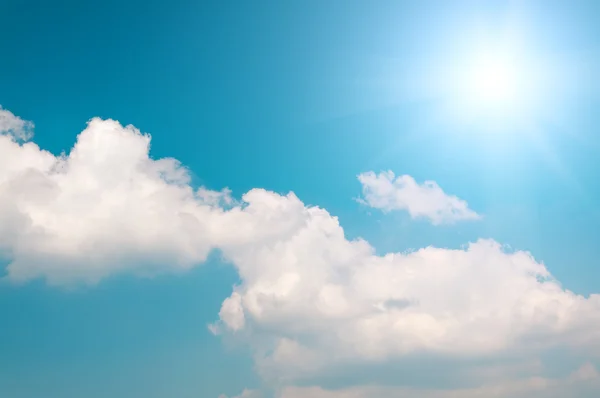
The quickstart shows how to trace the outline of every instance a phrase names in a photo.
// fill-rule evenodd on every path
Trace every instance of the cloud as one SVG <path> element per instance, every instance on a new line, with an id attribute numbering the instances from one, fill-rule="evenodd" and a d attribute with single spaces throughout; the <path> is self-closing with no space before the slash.
<path id="1" fill-rule="evenodd" d="M 393 386 L 371 385 L 332 389 L 327 389 L 317 386 L 308 387 L 304 386 L 284 386 L 274 393 L 274 398 L 368 398 L 375 397 L 398 398 L 547 398 L 561 398 L 565 397 L 582 398 L 589 398 L 596 397 L 600 387 L 600 374 L 593 364 L 586 362 L 565 377 L 550 378 L 546 377 L 527 377 L 507 379 L 494 383 L 473 387 L 465 387 L 440 389 L 430 388 L 412 388 Z M 241 395 L 233 398 L 262 398 L 264 394 L 253 390 L 244 390 Z M 224 394 L 218 398 L 228 398 Z"/>
<path id="2" fill-rule="evenodd" d="M 15 138 L 21 140 L 26 140 L 30 139 L 33 134 L 34 125 L 31 121 L 26 121 L 16 116 L 11 112 L 5 109 L 0 106 L 0 135 L 5 134 L 11 135 Z"/>
<path id="3" fill-rule="evenodd" d="M 552 276 L 544 264 L 525 251 L 511 251 L 492 240 L 477 240 L 460 249 L 425 247 L 410 253 L 377 254 L 369 243 L 361 239 L 348 240 L 336 217 L 319 207 L 307 206 L 291 192 L 285 195 L 254 188 L 235 201 L 228 190 L 192 189 L 188 171 L 173 158 L 153 159 L 149 156 L 150 137 L 131 126 L 122 127 L 117 121 L 92 119 L 69 153 L 58 157 L 30 143 L 18 143 L 12 135 L 0 136 L 0 250 L 9 260 L 6 278 L 17 283 L 41 277 L 53 285 L 83 281 L 91 284 L 111 275 L 127 272 L 147 275 L 162 272 L 179 272 L 200 264 L 215 248 L 238 271 L 240 282 L 225 300 L 211 330 L 240 340 L 252 349 L 260 375 L 279 385 L 294 385 L 297 380 L 308 380 L 352 365 L 361 368 L 424 357 L 456 364 L 481 359 L 493 363 L 496 358 L 509 355 L 534 358 L 548 349 L 564 348 L 588 357 L 600 356 L 600 295 L 581 296 L 563 288 Z"/>
<path id="4" fill-rule="evenodd" d="M 358 178 L 362 185 L 363 198 L 359 201 L 369 206 L 385 211 L 402 210 L 407 211 L 413 219 L 420 218 L 427 218 L 433 225 L 449 224 L 464 220 L 476 220 L 482 217 L 469 208 L 467 202 L 455 196 L 446 194 L 434 181 L 426 181 L 422 184 L 418 184 L 413 177 L 406 175 L 395 177 L 394 172 L 388 171 L 379 174 L 368 172 L 360 174 Z"/>
<path id="5" fill-rule="evenodd" d="M 561 398 L 565 397 L 584 398 L 594 398 L 600 390 L 600 375 L 592 364 L 587 363 L 566 377 L 557 379 L 538 377 L 526 378 L 519 380 L 508 380 L 501 383 L 469 388 L 439 389 L 416 389 L 396 387 L 369 386 L 363 387 L 356 387 L 334 390 L 327 390 L 320 387 L 285 387 L 276 398 L 367 398 L 376 397 L 399 398 L 488 398 L 492 397 L 499 398 Z"/>
<path id="6" fill-rule="evenodd" d="M 254 390 L 244 389 L 241 394 L 231 397 L 232 398 L 263 398 L 263 394 L 261 392 Z M 225 395 L 223 394 L 218 397 L 220 398 L 229 398 Z"/>
<path id="7" fill-rule="evenodd" d="M 600 340 L 600 296 L 583 297 L 564 289 L 551 276 L 545 266 L 526 253 L 506 251 L 495 241 L 481 240 L 457 250 L 428 247 L 408 254 L 392 253 L 377 257 L 366 241 L 347 241 L 336 219 L 320 209 L 308 208 L 306 220 L 293 235 L 270 243 L 226 250 L 225 254 L 238 268 L 242 282 L 224 303 L 220 314 L 222 325 L 239 334 L 244 329 L 255 351 L 259 368 L 266 378 L 291 381 L 314 376 L 333 368 L 357 364 L 373 364 L 425 355 L 442 358 L 453 357 L 457 359 L 481 358 L 518 352 L 534 356 L 542 350 L 554 347 L 566 347 L 582 350 L 586 347 L 597 347 Z"/>
<path id="8" fill-rule="evenodd" d="M 12 135 L 0 135 L 0 252 L 11 261 L 6 269 L 8 279 L 17 282 L 42 277 L 52 284 L 70 283 L 76 281 L 94 283 L 108 276 L 124 272 L 151 274 L 158 272 L 184 270 L 203 262 L 211 250 L 221 248 L 241 248 L 264 244 L 294 233 L 306 212 L 303 203 L 290 193 L 286 197 L 257 188 L 247 192 L 239 203 L 233 200 L 229 190 L 212 191 L 202 187 L 196 190 L 191 187 L 189 173 L 176 159 L 166 158 L 155 160 L 149 157 L 150 136 L 143 134 L 132 126 L 123 127 L 117 121 L 94 118 L 78 137 L 75 145 L 67 155 L 56 156 L 31 143 L 18 143 Z"/>
<path id="9" fill-rule="evenodd" d="M 0 248 L 11 261 L 7 268 L 8 278 L 15 282 L 43 276 L 51 283 L 64 283 L 75 280 L 95 282 L 106 276 L 125 271 L 152 273 L 164 270 L 182 270 L 202 262 L 213 247 L 214 232 L 210 231 L 222 211 L 217 202 L 228 201 L 228 191 L 207 193 L 205 189 L 194 191 L 189 185 L 188 171 L 172 158 L 152 160 L 148 154 L 151 137 L 142 134 L 132 126 L 124 127 L 112 120 L 92 119 L 68 155 L 55 156 L 31 143 L 20 144 L 10 136 L 0 136 Z"/>

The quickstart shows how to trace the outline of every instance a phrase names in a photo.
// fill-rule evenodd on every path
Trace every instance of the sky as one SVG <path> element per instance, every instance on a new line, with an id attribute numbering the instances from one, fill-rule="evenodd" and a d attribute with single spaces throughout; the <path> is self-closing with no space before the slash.
<path id="1" fill-rule="evenodd" d="M 53 397 L 360 398 L 596 397 L 600 391 L 600 134 L 600 20 L 600 5 L 594 1 L 392 1 L 214 2 L 156 1 L 50 2 L 2 0 L 0 12 L 0 396 L 15 398 Z"/>

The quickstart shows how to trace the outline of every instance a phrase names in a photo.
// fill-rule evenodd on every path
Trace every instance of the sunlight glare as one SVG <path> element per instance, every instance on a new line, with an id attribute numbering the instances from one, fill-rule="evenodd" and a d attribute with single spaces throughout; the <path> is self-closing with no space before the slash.
<path id="1" fill-rule="evenodd" d="M 483 102 L 489 105 L 508 105 L 517 99 L 516 97 L 518 85 L 517 78 L 518 78 L 514 64 L 509 60 L 501 57 L 485 56 L 474 63 L 468 76 L 471 94 L 476 102 Z"/>

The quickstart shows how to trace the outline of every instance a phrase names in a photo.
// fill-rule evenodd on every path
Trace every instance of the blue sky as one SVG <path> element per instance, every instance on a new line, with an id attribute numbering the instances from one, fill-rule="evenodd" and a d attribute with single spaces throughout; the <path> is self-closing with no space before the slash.
<path id="1" fill-rule="evenodd" d="M 541 397 L 564 390 L 582 397 L 596 396 L 600 349 L 599 322 L 600 188 L 598 117 L 600 50 L 597 2 L 424 1 L 420 2 L 234 2 L 66 2 L 51 6 L 43 2 L 10 0 L 0 3 L 0 139 L 0 264 L 5 272 L 0 288 L 0 397 L 182 397 L 255 396 L 336 398 L 373 396 L 412 397 L 416 385 L 432 397 L 487 396 L 487 387 L 500 385 L 507 396 L 531 395 L 530 377 L 542 377 L 551 388 L 533 391 Z M 490 71 L 472 60 L 491 55 L 497 68 Z M 579 374 L 589 375 L 581 387 Z"/>

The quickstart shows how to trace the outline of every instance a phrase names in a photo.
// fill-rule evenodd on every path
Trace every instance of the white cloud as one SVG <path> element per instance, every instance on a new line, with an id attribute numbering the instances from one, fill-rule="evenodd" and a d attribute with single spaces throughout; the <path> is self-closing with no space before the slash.
<path id="1" fill-rule="evenodd" d="M 196 193 L 190 188 L 188 173 L 175 159 L 152 160 L 148 156 L 150 137 L 142 134 L 133 127 L 124 127 L 111 120 L 93 119 L 81 134 L 68 156 L 55 156 L 32 143 L 20 144 L 8 136 L 0 136 L 0 247 L 12 261 L 7 268 L 9 279 L 20 281 L 42 276 L 52 284 L 76 280 L 94 282 L 105 276 L 127 270 L 139 272 L 185 269 L 203 261 L 213 246 L 211 226 L 222 211 L 215 203 L 215 199 L 227 197 L 216 193 L 209 198 L 204 189 Z"/>
<path id="2" fill-rule="evenodd" d="M 92 119 L 68 155 L 56 157 L 31 143 L 19 144 L 10 136 L 0 136 L 0 248 L 10 260 L 7 278 L 19 282 L 43 276 L 51 283 L 94 282 L 119 272 L 149 273 L 184 270 L 203 262 L 210 251 L 217 248 L 238 271 L 240 282 L 223 304 L 213 331 L 233 334 L 253 348 L 258 369 L 265 378 L 290 384 L 301 377 L 313 377 L 323 371 L 355 364 L 363 366 L 399 360 L 422 354 L 456 359 L 483 358 L 491 362 L 496 355 L 517 352 L 532 357 L 549 348 L 567 347 L 589 356 L 597 355 L 600 342 L 600 295 L 583 297 L 560 287 L 543 264 L 524 251 L 509 252 L 493 240 L 480 240 L 460 249 L 426 247 L 411 253 L 389 253 L 380 257 L 366 240 L 348 240 L 337 219 L 321 208 L 307 206 L 292 193 L 283 195 L 261 189 L 250 190 L 236 203 L 228 191 L 192 190 L 186 169 L 173 159 L 151 159 L 148 154 L 150 137 L 114 121 Z"/>
<path id="3" fill-rule="evenodd" d="M 390 253 L 382 257 L 376 256 L 366 241 L 347 241 L 336 220 L 321 209 L 308 208 L 306 221 L 293 235 L 265 244 L 227 250 L 226 254 L 238 268 L 243 282 L 234 291 L 235 304 L 230 315 L 227 300 L 221 310 L 221 322 L 239 333 L 240 302 L 244 313 L 245 327 L 256 343 L 257 362 L 265 377 L 289 380 L 312 376 L 330 367 L 342 367 L 350 363 L 376 363 L 423 354 L 458 357 L 485 357 L 518 351 L 533 355 L 541 349 L 566 345 L 572 348 L 597 347 L 600 337 L 600 296 L 582 297 L 561 288 L 543 265 L 524 252 L 506 252 L 496 242 L 483 240 L 470 244 L 464 251 L 428 247 L 409 254 Z"/>
<path id="4" fill-rule="evenodd" d="M 446 194 L 434 181 L 426 181 L 422 184 L 418 184 L 413 177 L 406 175 L 395 177 L 394 172 L 388 171 L 379 174 L 368 172 L 360 174 L 358 178 L 362 185 L 363 197 L 360 202 L 383 211 L 404 210 L 408 212 L 412 218 L 425 218 L 435 225 L 452 223 L 463 220 L 476 220 L 482 217 L 469 208 L 467 202 L 455 196 Z"/>
<path id="5" fill-rule="evenodd" d="M 26 121 L 15 115 L 11 112 L 5 109 L 0 106 L 0 135 L 5 134 L 11 135 L 17 139 L 22 140 L 26 140 L 32 137 L 34 125 L 31 121 Z"/>
<path id="6" fill-rule="evenodd" d="M 219 314 L 220 318 L 224 321 L 229 328 L 234 331 L 239 330 L 243 328 L 245 324 L 245 318 L 242 305 L 242 296 L 235 291 L 232 295 L 223 302 L 221 310 Z"/>

